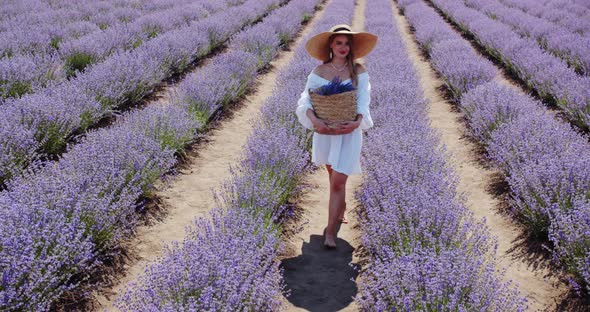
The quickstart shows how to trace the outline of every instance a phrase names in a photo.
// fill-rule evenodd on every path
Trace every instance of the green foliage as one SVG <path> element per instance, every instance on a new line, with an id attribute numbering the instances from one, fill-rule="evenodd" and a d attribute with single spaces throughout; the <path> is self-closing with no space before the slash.
<path id="1" fill-rule="evenodd" d="M 31 84 L 27 82 L 21 81 L 16 81 L 10 82 L 7 80 L 0 80 L 0 98 L 16 98 L 20 97 L 25 94 L 31 92 Z"/>
<path id="2" fill-rule="evenodd" d="M 14 56 L 14 53 L 12 49 L 4 49 L 0 54 L 0 58 L 4 58 L 5 57 L 9 58 Z"/>
<path id="3" fill-rule="evenodd" d="M 35 135 L 37 141 L 42 142 L 41 150 L 49 154 L 56 154 L 62 151 L 66 144 L 67 134 L 63 132 L 64 127 L 63 122 L 49 121 L 40 122 L 37 128 Z"/>
<path id="4" fill-rule="evenodd" d="M 91 112 L 90 111 L 86 111 L 81 114 L 80 119 L 81 120 L 80 127 L 83 131 L 87 130 L 94 122 L 94 119 Z"/>
<path id="5" fill-rule="evenodd" d="M 51 38 L 50 44 L 55 50 L 59 50 L 59 45 L 62 41 L 63 40 L 62 37 L 58 36 Z"/>
<path id="6" fill-rule="evenodd" d="M 115 100 L 108 97 L 99 97 L 101 96 L 97 97 L 97 101 L 101 104 L 101 108 L 104 109 L 111 109 L 116 106 Z"/>
<path id="7" fill-rule="evenodd" d="M 207 109 L 206 108 L 205 104 L 186 97 L 185 101 L 187 101 L 188 105 L 188 109 L 189 113 L 193 116 L 194 120 L 198 121 L 202 126 L 200 130 L 202 130 L 207 124 L 211 116 Z"/>
<path id="8" fill-rule="evenodd" d="M 76 71 L 83 72 L 87 66 L 94 62 L 94 56 L 90 54 L 83 52 L 78 52 L 74 54 L 67 57 L 65 62 L 66 76 L 69 78 L 76 75 Z"/>
<path id="9" fill-rule="evenodd" d="M 280 41 L 280 45 L 287 45 L 290 40 L 290 36 L 288 34 L 284 34 L 282 32 L 279 36 Z"/>
<path id="10" fill-rule="evenodd" d="M 160 26 L 158 25 L 149 25 L 145 27 L 144 26 L 143 31 L 148 38 L 153 38 L 157 36 L 162 30 Z"/>
<path id="11" fill-rule="evenodd" d="M 122 16 L 118 18 L 120 22 L 127 24 L 128 23 L 132 20 L 130 16 Z"/>
<path id="12" fill-rule="evenodd" d="M 134 49 L 138 47 L 142 44 L 143 44 L 143 40 L 139 38 L 137 38 L 137 40 L 131 45 L 131 49 Z"/>

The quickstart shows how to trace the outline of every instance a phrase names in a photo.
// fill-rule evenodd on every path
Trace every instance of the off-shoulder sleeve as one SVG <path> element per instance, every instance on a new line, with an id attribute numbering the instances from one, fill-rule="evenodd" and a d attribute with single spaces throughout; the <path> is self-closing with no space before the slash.
<path id="1" fill-rule="evenodd" d="M 360 127 L 363 130 L 371 128 L 373 125 L 373 121 L 371 117 L 369 106 L 370 106 L 370 92 L 371 86 L 369 80 L 369 76 L 366 72 L 358 75 L 357 102 L 357 113 L 363 115 L 362 121 Z"/>
<path id="2" fill-rule="evenodd" d="M 311 75 L 309 75 L 307 79 L 306 85 L 304 90 L 301 95 L 298 101 L 298 105 L 296 110 L 296 114 L 300 123 L 306 128 L 312 130 L 314 129 L 313 125 L 306 113 L 308 109 L 313 109 L 310 98 L 308 90 L 312 88 Z"/>

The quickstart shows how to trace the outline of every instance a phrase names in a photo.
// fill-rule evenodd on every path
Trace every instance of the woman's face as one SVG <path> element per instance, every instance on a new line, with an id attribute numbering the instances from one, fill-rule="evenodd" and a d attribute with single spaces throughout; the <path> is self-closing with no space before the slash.
<path id="1" fill-rule="evenodd" d="M 348 54 L 350 50 L 350 45 L 348 37 L 345 35 L 336 35 L 330 45 L 330 47 L 332 50 L 334 57 L 345 58 Z"/>

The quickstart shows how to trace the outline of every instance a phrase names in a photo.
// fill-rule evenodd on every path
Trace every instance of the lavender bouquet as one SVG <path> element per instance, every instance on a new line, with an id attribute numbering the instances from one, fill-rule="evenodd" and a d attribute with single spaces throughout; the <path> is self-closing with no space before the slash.
<path id="1" fill-rule="evenodd" d="M 313 93 L 325 96 L 327 96 L 347 92 L 356 90 L 352 84 L 352 81 L 345 83 L 341 80 L 339 76 L 335 76 L 328 84 L 312 90 Z"/>

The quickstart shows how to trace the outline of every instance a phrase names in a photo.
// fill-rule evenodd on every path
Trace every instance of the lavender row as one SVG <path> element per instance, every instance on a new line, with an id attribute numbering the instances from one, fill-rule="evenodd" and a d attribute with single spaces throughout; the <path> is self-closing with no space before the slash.
<path id="1" fill-rule="evenodd" d="M 210 213 L 209 218 L 200 219 L 190 228 L 182 246 L 174 245 L 166 251 L 163 257 L 147 268 L 145 273 L 118 302 L 118 307 L 124 311 L 167 311 L 190 310 L 231 311 L 279 311 L 284 287 L 281 281 L 281 273 L 277 266 L 276 257 L 282 246 L 279 238 L 290 195 L 300 190 L 298 183 L 302 175 L 309 170 L 309 135 L 298 123 L 293 111 L 293 99 L 298 97 L 309 73 L 316 65 L 301 45 L 295 51 L 292 63 L 280 73 L 273 94 L 264 104 L 261 115 L 255 122 L 256 126 L 244 148 L 242 159 L 232 171 L 232 178 L 221 188 L 217 208 Z M 310 35 L 328 28 L 336 23 L 349 22 L 354 8 L 353 0 L 335 0 L 325 9 L 322 20 L 318 21 Z"/>
<path id="2" fill-rule="evenodd" d="M 74 290 L 87 279 L 103 258 L 107 259 L 111 254 L 116 242 L 132 233 L 136 220 L 136 200 L 151 190 L 151 184 L 175 163 L 173 146 L 186 144 L 194 135 L 194 129 L 200 125 L 181 109 L 168 109 L 148 108 L 143 114 L 126 114 L 119 125 L 105 130 L 91 131 L 81 143 L 72 147 L 58 162 L 50 163 L 39 172 L 19 177 L 8 183 L 8 189 L 0 194 L 0 219 L 3 225 L 0 231 L 0 271 L 3 277 L 3 282 L 0 288 L 0 307 L 4 310 L 19 310 L 44 311 L 50 309 L 52 303 L 66 292 Z"/>
<path id="3" fill-rule="evenodd" d="M 0 48 L 0 55 L 18 54 L 24 52 L 50 52 L 54 45 L 62 41 L 132 22 L 139 17 L 155 12 L 169 9 L 176 5 L 190 1 L 186 0 L 177 2 L 168 0 L 154 1 L 131 2 L 117 1 L 62 1 L 50 3 L 46 1 L 28 0 L 30 1 L 4 1 L 0 13 L 0 40 L 3 44 Z"/>
<path id="4" fill-rule="evenodd" d="M 233 7 L 181 29 L 169 32 L 152 40 L 132 51 L 115 54 L 104 62 L 92 67 L 72 80 L 17 99 L 9 101 L 0 107 L 0 115 L 6 116 L 0 120 L 0 180 L 5 180 L 20 172 L 32 161 L 44 153 L 52 154 L 62 150 L 69 137 L 76 131 L 82 132 L 103 117 L 112 113 L 114 109 L 128 103 L 136 102 L 149 93 L 164 79 L 177 72 L 181 72 L 194 60 L 204 57 L 221 45 L 234 33 L 244 26 L 258 19 L 271 9 L 286 0 L 249 0 L 242 5 Z"/>
<path id="5" fill-rule="evenodd" d="M 397 0 L 399 5 L 410 24 L 414 27 L 415 37 L 422 48 L 430 57 L 432 65 L 441 75 L 446 87 L 450 90 L 455 101 L 459 101 L 462 95 L 466 92 L 481 84 L 492 81 L 499 73 L 495 66 L 489 61 L 474 51 L 470 44 L 448 26 L 437 13 L 419 0 Z"/>
<path id="6" fill-rule="evenodd" d="M 440 9 L 464 31 L 473 35 L 478 42 L 493 56 L 503 63 L 507 68 L 525 82 L 529 88 L 533 89 L 543 98 L 555 103 L 564 110 L 564 111 L 573 122 L 582 127 L 590 127 L 590 77 L 582 77 L 577 74 L 559 59 L 543 51 L 533 40 L 521 37 L 515 33 L 506 25 L 491 19 L 482 13 L 465 6 L 462 0 L 433 0 L 432 2 Z"/>
<path id="7" fill-rule="evenodd" d="M 247 52 L 257 58 L 244 60 L 240 59 L 219 61 L 215 66 L 209 66 L 187 77 L 178 87 L 176 93 L 172 95 L 172 100 L 177 105 L 182 106 L 195 115 L 198 120 L 206 124 L 215 113 L 229 103 L 240 97 L 248 88 L 251 81 L 250 75 L 244 75 L 243 71 L 259 71 L 266 67 L 284 45 L 298 32 L 301 22 L 297 15 L 290 16 L 289 10 L 293 10 L 290 5 L 288 8 L 279 10 L 265 19 L 264 23 L 256 24 L 233 36 L 229 45 L 230 50 Z M 303 12 L 303 21 L 310 19 L 312 11 L 311 7 L 297 7 L 297 12 Z M 219 81 L 228 80 L 228 73 L 234 73 L 230 78 L 230 82 L 219 85 Z M 300 6 L 309 6 L 311 2 L 300 4 L 292 4 Z M 232 97 L 227 96 L 228 90 L 232 90 Z"/>
<path id="8" fill-rule="evenodd" d="M 123 23 L 127 19 L 131 20 L 146 13 L 142 8 L 133 8 L 128 5 L 116 6 L 114 2 L 92 3 L 88 2 L 82 3 L 72 3 L 70 7 L 52 6 L 47 1 L 4 1 L 0 13 L 0 35 L 3 43 L 0 49 L 0 55 L 4 55 L 24 51 L 42 51 L 50 47 L 51 41 L 58 37 L 65 38 L 73 37 L 83 34 L 101 30 L 117 24 Z"/>
<path id="9" fill-rule="evenodd" d="M 362 160 L 366 172 L 362 189 L 356 194 L 365 209 L 359 214 L 363 244 L 370 253 L 370 263 L 364 273 L 356 300 L 364 311 L 521 311 L 525 309 L 524 301 L 510 285 L 501 281 L 502 273 L 497 271 L 495 256 L 495 242 L 482 222 L 477 222 L 465 206 L 456 190 L 457 178 L 445 162 L 446 154 L 439 146 L 439 136 L 428 126 L 427 109 L 415 70 L 405 50 L 403 41 L 394 23 L 390 0 L 369 0 L 366 9 L 367 30 L 378 35 L 381 41 L 367 61 L 367 69 L 371 73 L 375 127 L 367 138 Z"/>
<path id="10" fill-rule="evenodd" d="M 517 8 L 528 14 L 538 17 L 567 28 L 587 37 L 590 37 L 590 3 L 584 1 L 587 0 L 581 0 L 578 4 L 573 1 L 546 1 L 526 0 L 501 0 L 502 2 L 511 7 Z"/>
<path id="11" fill-rule="evenodd" d="M 590 37 L 585 37 L 566 28 L 527 14 L 517 9 L 510 8 L 497 1 L 465 0 L 466 5 L 488 15 L 489 17 L 508 25 L 517 33 L 522 36 L 534 39 L 540 47 L 565 61 L 575 70 L 583 75 L 590 75 Z"/>
<path id="12" fill-rule="evenodd" d="M 132 233 L 136 219 L 136 201 L 142 196 L 147 196 L 152 189 L 151 184 L 172 167 L 175 162 L 174 152 L 180 152 L 192 140 L 201 124 L 185 107 L 171 105 L 167 107 L 150 106 L 146 109 L 126 114 L 114 127 L 90 132 L 84 141 L 72 147 L 59 162 L 48 165 L 38 172 L 9 182 L 9 190 L 0 194 L 0 217 L 6 226 L 0 231 L 2 259 L 6 259 L 1 271 L 4 278 L 0 294 L 3 309 L 46 310 L 54 299 L 78 286 L 70 280 L 74 277 L 82 278 L 91 273 L 98 260 L 108 255 L 121 238 Z M 256 56 L 248 52 L 234 51 L 213 60 L 211 67 L 219 69 L 222 64 L 239 63 L 252 70 L 248 72 L 225 72 L 226 76 L 221 85 L 232 86 L 232 80 L 244 81 L 237 76 L 249 76 L 245 83 L 252 84 L 255 76 Z M 315 3 L 305 0 L 297 0 L 278 11 L 262 23 L 272 27 L 280 19 L 301 19 L 313 12 Z M 228 87 L 225 91 L 225 97 L 234 97 L 240 96 Z M 278 32 L 273 35 L 280 38 Z"/>
<path id="13" fill-rule="evenodd" d="M 557 121 L 537 102 L 525 95 L 519 94 L 516 90 L 500 86 L 498 82 L 490 80 L 477 80 L 472 77 L 491 65 L 473 50 L 462 53 L 445 52 L 449 42 L 459 46 L 456 35 L 435 11 L 423 3 L 415 1 L 399 1 L 406 16 L 415 30 L 417 41 L 428 51 L 433 66 L 449 84 L 457 84 L 456 88 L 460 87 L 461 78 L 471 82 L 470 87 L 455 95 L 455 99 L 460 105 L 467 118 L 473 136 L 483 143 L 490 159 L 502 169 L 510 186 L 516 215 L 538 236 L 548 237 L 553 244 L 555 254 L 566 270 L 575 273 L 584 284 L 588 284 L 588 253 L 590 246 L 588 222 L 583 221 L 587 214 L 590 197 L 590 145 L 587 137 L 581 135 L 569 126 Z M 468 64 L 466 70 L 456 77 L 448 69 L 459 64 Z M 575 219 L 576 223 L 563 221 Z"/>
<path id="14" fill-rule="evenodd" d="M 572 284 L 576 289 L 581 285 L 585 292 L 590 293 L 590 150 L 589 137 L 578 133 L 569 126 L 555 120 L 552 115 L 546 112 L 540 104 L 529 97 L 493 82 L 478 87 L 465 94 L 461 102 L 461 106 L 476 137 L 483 141 L 489 158 L 503 170 L 512 194 L 512 206 L 516 216 L 528 227 L 532 235 L 547 239 L 551 242 L 555 260 L 565 271 L 574 275 Z"/>
<path id="15" fill-rule="evenodd" d="M 167 32 L 189 26 L 194 22 L 212 15 L 217 12 L 230 7 L 242 4 L 245 0 L 233 0 L 209 2 L 202 1 L 194 1 L 181 5 L 176 5 L 169 9 L 142 16 L 133 21 L 117 27 L 111 27 L 104 31 L 60 43 L 58 47 L 61 59 L 65 62 L 64 66 L 69 66 L 71 70 L 83 70 L 85 66 L 102 61 L 114 53 L 133 49 L 157 36 Z M 75 59 L 88 58 L 88 63 L 74 63 Z M 74 68 L 75 64 L 80 68 Z"/>
<path id="16" fill-rule="evenodd" d="M 229 0 L 206 3 L 202 1 L 193 2 L 139 17 L 134 22 L 113 26 L 108 29 L 70 40 L 61 41 L 54 43 L 49 51 L 37 51 L 3 57 L 0 61 L 0 99 L 19 97 L 26 93 L 32 93 L 46 86 L 50 82 L 54 84 L 83 72 L 90 65 L 99 63 L 116 53 L 120 53 L 131 50 L 163 33 L 184 27 L 189 27 L 191 23 L 234 5 L 240 4 L 244 1 Z"/>

